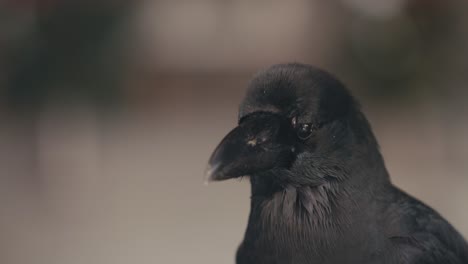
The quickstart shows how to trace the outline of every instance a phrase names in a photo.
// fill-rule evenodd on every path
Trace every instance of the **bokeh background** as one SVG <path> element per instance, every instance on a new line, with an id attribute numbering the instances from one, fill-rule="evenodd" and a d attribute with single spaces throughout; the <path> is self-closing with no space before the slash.
<path id="1" fill-rule="evenodd" d="M 248 81 L 256 71 L 271 64 L 294 61 L 314 64 L 333 73 L 346 83 L 362 103 L 381 145 L 388 168 L 396 184 L 438 210 L 467 237 L 468 233 L 468 48 L 468 2 L 464 0 L 305 0 L 91 1 L 43 0 L 0 0 L 0 262 L 6 264 L 233 263 L 236 248 L 243 236 L 249 209 L 249 186 L 247 181 L 231 181 L 203 186 L 204 169 L 210 154 L 220 140 L 236 123 L 238 104 L 242 98 Z"/>

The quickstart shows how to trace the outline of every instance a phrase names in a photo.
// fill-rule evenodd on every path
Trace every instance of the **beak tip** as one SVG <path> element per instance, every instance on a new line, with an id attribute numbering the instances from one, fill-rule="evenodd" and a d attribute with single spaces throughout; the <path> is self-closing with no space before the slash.
<path id="1" fill-rule="evenodd" d="M 205 174 L 204 185 L 208 185 L 211 182 L 216 180 L 217 170 L 219 166 L 213 166 L 210 164 L 206 167 Z"/>

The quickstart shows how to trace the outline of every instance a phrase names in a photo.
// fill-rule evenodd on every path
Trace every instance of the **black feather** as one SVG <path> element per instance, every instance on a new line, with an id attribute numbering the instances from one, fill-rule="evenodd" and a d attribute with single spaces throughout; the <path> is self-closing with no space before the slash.
<path id="1" fill-rule="evenodd" d="M 468 244 L 457 231 L 435 211 L 396 188 L 391 183 L 376 140 L 369 124 L 355 100 L 343 84 L 324 71 L 302 64 L 283 64 L 273 66 L 257 74 L 250 83 L 245 100 L 241 104 L 239 116 L 240 124 L 237 134 L 245 134 L 247 138 L 227 138 L 227 142 L 243 142 L 257 138 L 261 135 L 270 135 L 261 144 L 254 140 L 250 149 L 240 145 L 238 154 L 229 152 L 229 157 L 243 157 L 253 151 L 260 154 L 257 160 L 249 155 L 248 163 L 238 164 L 223 174 L 234 178 L 239 170 L 248 171 L 252 187 L 251 210 L 244 240 L 238 250 L 236 260 L 238 264 L 375 263 L 397 263 L 420 264 L 450 263 L 457 264 L 468 263 Z M 297 124 L 312 124 L 317 128 L 310 137 L 293 136 Z M 253 132 L 249 127 L 261 127 L 263 120 L 270 120 L 265 131 Z M 227 166 L 222 159 L 214 157 L 217 163 Z M 274 131 L 270 128 L 274 122 L 279 122 Z M 222 143 L 220 149 L 225 150 Z"/>

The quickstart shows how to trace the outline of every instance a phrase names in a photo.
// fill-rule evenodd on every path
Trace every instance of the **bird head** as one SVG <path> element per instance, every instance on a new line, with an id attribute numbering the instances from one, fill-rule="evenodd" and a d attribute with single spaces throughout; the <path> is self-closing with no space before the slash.
<path id="1" fill-rule="evenodd" d="M 224 180 L 243 176 L 272 175 L 278 180 L 301 184 L 301 181 L 314 185 L 318 185 L 328 180 L 340 179 L 346 170 L 346 161 L 358 152 L 363 152 L 372 142 L 373 137 L 367 122 L 360 112 L 358 105 L 343 84 L 327 73 L 311 66 L 302 64 L 278 64 L 258 73 L 249 84 L 246 96 L 240 106 L 238 125 L 223 139 L 210 158 L 207 174 L 209 180 Z"/>

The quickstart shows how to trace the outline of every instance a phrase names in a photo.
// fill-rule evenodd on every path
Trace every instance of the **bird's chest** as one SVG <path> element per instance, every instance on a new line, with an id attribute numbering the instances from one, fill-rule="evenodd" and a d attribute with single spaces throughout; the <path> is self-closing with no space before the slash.
<path id="1" fill-rule="evenodd" d="M 291 188 L 277 194 L 270 199 L 253 203 L 249 223 L 244 241 L 239 248 L 237 256 L 237 264 L 248 264 L 252 263 L 261 264 L 301 264 L 320 263 L 324 264 L 331 263 L 365 263 L 366 253 L 362 253 L 353 249 L 356 241 L 348 239 L 355 236 L 349 226 L 338 221 L 343 218 L 330 201 L 326 193 L 314 193 L 309 189 L 295 189 Z"/>
<path id="2" fill-rule="evenodd" d="M 246 239 L 239 248 L 238 253 L 238 264 L 247 264 L 254 263 L 261 264 L 265 263 L 272 264 L 288 264 L 317 263 L 315 262 L 322 263 L 325 258 L 327 252 L 329 251 L 327 245 L 318 243 L 310 239 L 306 238 L 307 234 L 305 232 L 302 236 L 295 232 L 289 232 L 278 225 L 276 228 L 266 228 L 257 234 L 255 238 L 251 237 Z"/>
<path id="3" fill-rule="evenodd" d="M 253 204 L 245 239 L 238 252 L 238 264 L 256 263 L 282 264 L 295 263 L 313 263 L 317 261 L 323 262 L 324 257 L 336 246 L 337 234 L 334 224 L 327 215 L 332 213 L 325 196 L 319 198 L 313 194 L 311 188 L 304 189 L 289 188 L 275 194 L 270 199 L 254 202 Z"/>
<path id="4" fill-rule="evenodd" d="M 311 264 L 315 263 L 326 264 L 335 264 L 358 263 L 362 264 L 369 263 L 376 263 L 368 261 L 373 257 L 367 252 L 361 251 L 358 246 L 348 239 L 331 230 L 328 232 L 315 232 L 307 231 L 302 228 L 295 230 L 293 226 L 288 227 L 279 225 L 265 228 L 261 231 L 256 233 L 255 237 L 246 238 L 239 248 L 237 254 L 237 264 Z"/>
<path id="5" fill-rule="evenodd" d="M 308 227 L 299 224 L 295 225 L 289 223 L 277 222 L 276 224 L 263 227 L 247 236 L 245 240 L 239 248 L 238 253 L 238 264 L 249 264 L 253 263 L 260 264 L 302 264 L 319 263 L 323 264 L 332 263 L 365 263 L 360 261 L 346 262 L 342 260 L 343 257 L 352 255 L 345 252 L 347 248 L 343 240 L 339 239 L 339 234 L 333 230 L 324 228 L 324 232 L 318 232 L 307 230 Z M 340 255 L 335 254 L 340 251 Z"/>

